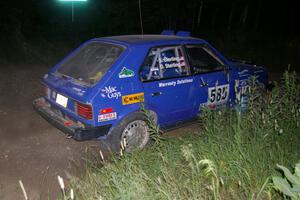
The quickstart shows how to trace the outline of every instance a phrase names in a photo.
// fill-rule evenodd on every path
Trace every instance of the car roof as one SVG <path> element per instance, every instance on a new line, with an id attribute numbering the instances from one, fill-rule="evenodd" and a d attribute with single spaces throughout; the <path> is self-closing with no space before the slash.
<path id="1" fill-rule="evenodd" d="M 99 38 L 97 39 L 108 41 L 120 43 L 128 45 L 161 45 L 179 43 L 188 42 L 186 41 L 193 43 L 205 43 L 205 40 L 197 38 L 180 36 L 172 35 L 121 35 L 119 36 L 115 36 Z"/>

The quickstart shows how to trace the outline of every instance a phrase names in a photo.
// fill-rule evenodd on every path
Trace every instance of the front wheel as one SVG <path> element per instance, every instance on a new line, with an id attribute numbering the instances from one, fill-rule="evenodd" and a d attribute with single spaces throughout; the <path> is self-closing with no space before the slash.
<path id="1" fill-rule="evenodd" d="M 124 144 L 125 152 L 131 152 L 135 149 L 143 149 L 149 141 L 150 135 L 149 131 L 149 127 L 147 123 L 147 118 L 145 114 L 140 112 L 139 112 L 131 114 L 127 117 L 118 125 L 114 128 L 110 134 L 110 141 L 112 148 L 113 151 L 120 151 L 121 147 L 121 142 Z"/>

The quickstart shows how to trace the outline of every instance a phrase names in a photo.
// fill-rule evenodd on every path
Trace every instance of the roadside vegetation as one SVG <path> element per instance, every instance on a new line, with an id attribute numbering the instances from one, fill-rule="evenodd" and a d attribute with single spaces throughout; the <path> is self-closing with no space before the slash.
<path id="1" fill-rule="evenodd" d="M 109 161 L 101 155 L 91 162 L 87 162 L 86 172 L 82 178 L 73 178 L 64 193 L 67 200 L 70 189 L 74 190 L 75 199 L 181 199 L 281 199 L 285 198 L 280 181 L 284 181 L 287 187 L 292 188 L 294 184 L 290 181 L 289 177 L 285 178 L 286 174 L 282 174 L 283 165 L 292 171 L 300 158 L 299 146 L 300 142 L 300 128 L 299 124 L 300 104 L 300 86 L 294 73 L 285 72 L 281 83 L 275 84 L 273 91 L 263 95 L 252 95 L 248 110 L 242 113 L 238 109 L 214 111 L 204 110 L 200 117 L 199 134 L 193 135 L 187 133 L 185 137 L 166 139 L 155 134 L 160 132 L 153 127 L 154 144 L 143 150 L 120 156 L 115 156 Z M 294 192 L 292 197 L 299 198 L 299 191 Z M 255 85 L 251 90 L 255 94 Z M 295 174 L 300 172 L 295 169 Z"/>

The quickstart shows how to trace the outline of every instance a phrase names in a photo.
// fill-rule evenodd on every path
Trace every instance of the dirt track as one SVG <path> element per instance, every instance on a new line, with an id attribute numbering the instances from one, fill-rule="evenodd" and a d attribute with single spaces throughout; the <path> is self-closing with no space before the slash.
<path id="1" fill-rule="evenodd" d="M 50 68 L 41 66 L 1 66 L 0 71 L 0 138 L 0 200 L 24 199 L 18 181 L 22 180 L 31 200 L 38 199 L 55 199 L 60 190 L 57 181 L 57 174 L 67 179 L 68 174 L 77 174 L 80 172 L 73 166 L 82 165 L 86 147 L 98 150 L 99 146 L 99 142 L 77 142 L 71 139 L 66 139 L 65 135 L 50 125 L 35 112 L 32 108 L 31 103 L 34 98 L 38 97 L 44 92 L 39 80 Z M 191 126 L 176 130 L 171 132 L 170 135 L 177 135 L 183 132 L 191 132 L 195 131 L 195 126 Z"/>
<path id="2" fill-rule="evenodd" d="M 83 163 L 82 158 L 85 154 L 85 147 L 96 147 L 98 143 L 92 142 L 77 142 L 71 139 L 65 139 L 65 135 L 50 125 L 36 113 L 32 108 L 31 103 L 34 98 L 40 96 L 43 90 L 39 80 L 48 69 L 47 67 L 33 66 L 2 66 L 0 69 L 0 133 L 0 200 L 24 199 L 18 181 L 22 180 L 27 191 L 31 199 L 54 199 L 59 191 L 57 180 L 57 174 L 66 178 L 68 173 L 74 174 L 75 166 Z"/>

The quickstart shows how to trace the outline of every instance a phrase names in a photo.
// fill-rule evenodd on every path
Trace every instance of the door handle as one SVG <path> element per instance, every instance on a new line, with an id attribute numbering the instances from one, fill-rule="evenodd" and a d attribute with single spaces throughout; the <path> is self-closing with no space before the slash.
<path id="1" fill-rule="evenodd" d="M 161 92 L 153 92 L 152 95 L 152 97 L 161 95 L 163 93 Z"/>

